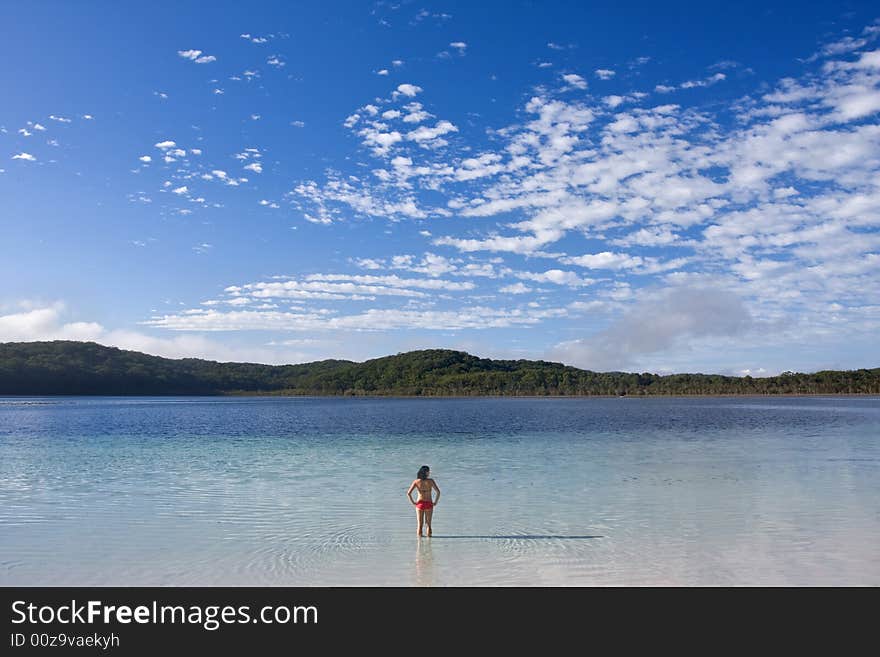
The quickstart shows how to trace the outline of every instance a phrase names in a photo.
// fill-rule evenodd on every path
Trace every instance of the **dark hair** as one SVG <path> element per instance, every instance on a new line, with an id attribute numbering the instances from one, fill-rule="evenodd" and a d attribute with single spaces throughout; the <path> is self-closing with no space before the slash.
<path id="1" fill-rule="evenodd" d="M 419 470 L 417 476 L 418 479 L 422 480 L 426 479 L 430 470 L 429 466 L 423 465 Z"/>

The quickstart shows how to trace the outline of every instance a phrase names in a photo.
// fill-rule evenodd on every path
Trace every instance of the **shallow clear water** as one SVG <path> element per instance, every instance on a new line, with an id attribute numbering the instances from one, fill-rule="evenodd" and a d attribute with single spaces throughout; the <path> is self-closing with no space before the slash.
<path id="1" fill-rule="evenodd" d="M 880 585 L 880 398 L 460 399 L 200 398 L 0 398 L 0 585 Z M 403 495 L 421 464 L 429 464 L 442 492 L 431 540 L 415 537 L 415 513 Z"/>

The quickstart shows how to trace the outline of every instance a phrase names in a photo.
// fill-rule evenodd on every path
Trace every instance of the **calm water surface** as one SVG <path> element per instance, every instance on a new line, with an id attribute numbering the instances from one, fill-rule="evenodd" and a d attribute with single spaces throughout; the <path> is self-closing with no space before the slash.
<path id="1" fill-rule="evenodd" d="M 0 398 L 0 585 L 880 585 L 880 398 L 468 399 L 186 398 Z M 414 511 L 403 495 L 421 464 L 429 464 L 444 494 L 434 516 L 434 538 L 417 540 Z"/>

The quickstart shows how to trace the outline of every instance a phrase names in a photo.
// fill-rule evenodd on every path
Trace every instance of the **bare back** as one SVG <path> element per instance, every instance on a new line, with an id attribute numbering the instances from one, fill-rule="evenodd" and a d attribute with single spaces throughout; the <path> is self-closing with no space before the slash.
<path id="1" fill-rule="evenodd" d="M 435 487 L 434 480 L 429 478 L 430 479 L 417 480 L 416 487 L 418 491 L 418 501 L 431 501 L 432 497 L 432 489 Z"/>

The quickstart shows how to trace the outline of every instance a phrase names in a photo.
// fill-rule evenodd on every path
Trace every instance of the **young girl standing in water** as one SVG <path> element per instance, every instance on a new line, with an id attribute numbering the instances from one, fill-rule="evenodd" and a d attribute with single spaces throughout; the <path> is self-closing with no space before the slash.
<path id="1" fill-rule="evenodd" d="M 433 479 L 429 478 L 430 470 L 429 466 L 425 465 L 420 468 L 418 472 L 417 477 L 412 483 L 407 492 L 407 496 L 411 502 L 416 508 L 418 523 L 418 535 L 423 537 L 423 526 L 427 525 L 427 536 L 432 536 L 432 530 L 431 522 L 434 508 L 438 502 L 440 497 L 440 490 L 436 483 Z M 413 500 L 411 493 L 415 490 L 418 490 L 418 500 Z M 436 498 L 432 500 L 432 490 L 436 490 L 437 494 Z"/>

